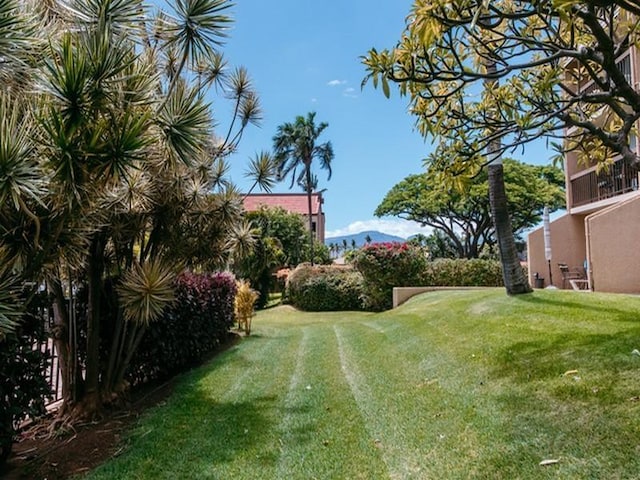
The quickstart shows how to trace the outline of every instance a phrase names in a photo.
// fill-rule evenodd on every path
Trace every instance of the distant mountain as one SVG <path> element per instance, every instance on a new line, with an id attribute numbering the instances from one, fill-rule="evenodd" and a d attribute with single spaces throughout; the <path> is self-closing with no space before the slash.
<path id="1" fill-rule="evenodd" d="M 366 244 L 367 235 L 370 238 L 372 243 L 389 242 L 406 242 L 404 238 L 375 231 L 365 231 L 356 234 L 325 238 L 325 245 L 336 244 L 343 245 L 343 240 L 346 240 L 349 248 L 351 248 L 352 240 L 355 240 L 357 248 Z"/>

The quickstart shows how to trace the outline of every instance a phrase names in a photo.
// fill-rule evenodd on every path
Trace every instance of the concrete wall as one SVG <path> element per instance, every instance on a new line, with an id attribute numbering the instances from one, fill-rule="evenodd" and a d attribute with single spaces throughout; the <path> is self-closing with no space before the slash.
<path id="1" fill-rule="evenodd" d="M 496 287 L 479 287 L 475 286 L 467 287 L 443 287 L 428 286 L 424 287 L 393 287 L 393 309 L 401 305 L 414 296 L 422 293 L 436 291 L 465 290 L 474 290 L 494 288 Z"/>
<path id="2" fill-rule="evenodd" d="M 562 288 L 562 276 L 557 263 L 565 263 L 571 268 L 582 267 L 586 258 L 586 250 L 584 216 L 566 214 L 550 223 L 551 248 L 552 252 L 551 266 L 553 283 L 557 288 Z M 549 270 L 544 250 L 543 227 L 529 233 L 527 242 L 529 281 L 535 287 L 534 276 L 537 271 L 545 280 L 544 286 L 550 285 Z M 567 283 L 566 288 L 572 288 Z"/>
<path id="3" fill-rule="evenodd" d="M 640 238 L 640 195 L 631 199 L 588 216 L 585 221 L 587 228 L 587 246 L 590 259 L 590 270 L 592 286 L 595 291 L 623 293 L 640 293 L 640 255 L 637 254 L 636 247 Z"/>

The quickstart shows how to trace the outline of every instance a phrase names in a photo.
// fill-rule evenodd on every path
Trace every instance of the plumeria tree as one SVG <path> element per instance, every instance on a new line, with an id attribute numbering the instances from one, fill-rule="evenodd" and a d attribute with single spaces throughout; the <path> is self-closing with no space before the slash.
<path id="1" fill-rule="evenodd" d="M 367 78 L 389 95 L 391 83 L 396 83 L 402 95 L 407 95 L 420 132 L 439 141 L 435 152 L 427 161 L 442 172 L 441 179 L 460 187 L 486 165 L 489 171 L 491 203 L 509 294 L 529 291 L 513 252 L 500 158 L 502 154 L 540 138 L 562 138 L 564 142 L 556 147 L 562 152 L 576 149 L 584 160 L 606 166 L 617 154 L 636 168 L 640 163 L 638 156 L 630 147 L 629 140 L 640 114 L 640 96 L 634 88 L 627 66 L 618 59 L 638 41 L 638 6 L 628 1 L 601 2 L 574 0 L 567 1 L 459 0 L 416 0 L 408 17 L 405 31 L 394 49 L 378 51 L 373 48 L 363 60 L 368 72 Z M 566 136 L 565 127 L 576 127 Z"/>

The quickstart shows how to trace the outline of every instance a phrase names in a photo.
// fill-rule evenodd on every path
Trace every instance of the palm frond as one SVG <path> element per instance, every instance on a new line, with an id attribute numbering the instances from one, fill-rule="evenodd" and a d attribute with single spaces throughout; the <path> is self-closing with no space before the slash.
<path id="1" fill-rule="evenodd" d="M 314 158 L 317 158 L 319 160 L 321 169 L 326 170 L 328 173 L 327 180 L 330 180 L 332 174 L 331 163 L 334 157 L 334 154 L 332 145 L 329 141 L 314 148 Z"/>
<path id="2" fill-rule="evenodd" d="M 315 125 L 315 112 L 309 112 L 306 117 L 298 115 L 293 123 L 286 123 L 278 127 L 276 134 L 273 138 L 274 152 L 277 164 L 278 179 L 282 180 L 290 175 L 291 179 L 290 189 L 296 183 L 307 187 L 307 173 L 312 168 L 313 160 L 318 160 L 322 169 L 328 170 L 328 176 L 331 177 L 331 164 L 334 154 L 330 142 L 317 145 L 317 139 L 328 125 L 326 122 Z"/>

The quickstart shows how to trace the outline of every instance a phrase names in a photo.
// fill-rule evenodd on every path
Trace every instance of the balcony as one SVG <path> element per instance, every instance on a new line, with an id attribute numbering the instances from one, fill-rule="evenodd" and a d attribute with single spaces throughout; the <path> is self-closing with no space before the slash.
<path id="1" fill-rule="evenodd" d="M 631 54 L 629 50 L 617 59 L 616 65 L 617 69 L 622 73 L 629 84 L 633 85 L 633 81 L 631 61 Z M 592 79 L 588 79 L 584 84 L 578 86 L 576 94 L 588 95 L 600 92 L 600 88 Z M 604 78 L 602 80 L 606 83 L 608 79 Z"/>
<path id="2" fill-rule="evenodd" d="M 613 165 L 597 174 L 595 166 L 592 168 L 575 176 L 571 180 L 572 207 L 578 207 L 626 193 L 631 191 L 638 190 L 638 175 L 627 165 L 621 159 L 611 164 Z"/>

